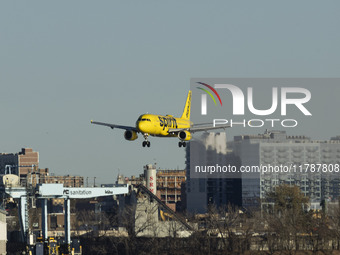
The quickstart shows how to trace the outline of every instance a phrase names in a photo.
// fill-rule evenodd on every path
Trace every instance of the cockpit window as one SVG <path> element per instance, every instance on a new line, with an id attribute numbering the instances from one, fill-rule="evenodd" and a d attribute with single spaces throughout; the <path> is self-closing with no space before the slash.
<path id="1" fill-rule="evenodd" d="M 139 119 L 142 121 L 152 121 L 150 119 L 144 118 Z"/>

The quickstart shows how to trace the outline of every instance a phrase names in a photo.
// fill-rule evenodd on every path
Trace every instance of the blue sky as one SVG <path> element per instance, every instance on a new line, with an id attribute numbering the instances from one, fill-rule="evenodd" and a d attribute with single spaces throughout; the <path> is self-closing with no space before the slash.
<path id="1" fill-rule="evenodd" d="M 158 166 L 164 168 L 184 168 L 185 150 L 177 148 L 177 139 L 151 139 L 151 149 L 142 149 L 140 138 L 134 142 L 124 141 L 123 131 L 90 125 L 90 119 L 133 126 L 140 113 L 172 114 L 176 116 L 182 113 L 187 92 L 190 87 L 190 77 L 339 77 L 340 64 L 339 1 L 215 1 L 213 5 L 207 1 L 180 1 L 176 2 L 140 1 L 60 1 L 56 2 L 44 1 L 1 1 L 0 6 L 0 111 L 1 116 L 0 135 L 0 152 L 17 152 L 23 147 L 31 147 L 40 153 L 40 167 L 48 167 L 57 174 L 71 174 L 96 177 L 99 182 L 112 182 L 119 171 L 127 176 L 140 174 L 145 164 L 157 162 Z"/>

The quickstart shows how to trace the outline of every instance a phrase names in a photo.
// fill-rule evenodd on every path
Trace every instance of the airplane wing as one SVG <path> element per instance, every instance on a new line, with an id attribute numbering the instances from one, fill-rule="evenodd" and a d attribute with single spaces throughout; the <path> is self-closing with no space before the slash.
<path id="1" fill-rule="evenodd" d="M 207 126 L 204 124 L 196 124 L 189 128 L 179 129 L 169 129 L 169 133 L 175 133 L 186 130 L 192 133 L 196 132 L 212 130 L 219 129 L 225 129 L 230 127 L 230 125 L 229 124 L 217 125 L 215 127 L 210 125 L 211 126 Z"/>
<path id="2" fill-rule="evenodd" d="M 113 129 L 115 128 L 127 130 L 131 130 L 137 132 L 139 132 L 136 127 L 126 126 L 119 125 L 107 123 L 92 121 L 91 119 L 91 124 L 93 124 L 107 126 Z"/>

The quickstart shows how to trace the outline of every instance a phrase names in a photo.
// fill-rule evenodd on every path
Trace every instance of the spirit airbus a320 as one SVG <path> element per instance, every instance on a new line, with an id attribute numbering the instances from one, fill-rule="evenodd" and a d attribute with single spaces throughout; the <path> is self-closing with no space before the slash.
<path id="1" fill-rule="evenodd" d="M 178 137 L 180 141 L 178 142 L 179 147 L 183 146 L 184 148 L 186 145 L 186 141 L 190 141 L 192 133 L 200 131 L 206 131 L 208 130 L 226 128 L 231 125 L 207 126 L 203 126 L 203 124 L 195 124 L 190 121 L 191 98 L 193 92 L 189 91 L 182 116 L 180 118 L 176 118 L 171 115 L 161 116 L 163 115 L 145 114 L 141 115 L 137 120 L 135 126 L 125 126 L 107 123 L 92 121 L 91 119 L 92 124 L 107 126 L 113 129 L 117 128 L 125 130 L 124 137 L 127 140 L 132 141 L 138 138 L 138 133 L 142 134 L 144 138 L 142 145 L 144 146 L 150 147 L 150 141 L 148 141 L 148 136 L 163 137 Z"/>

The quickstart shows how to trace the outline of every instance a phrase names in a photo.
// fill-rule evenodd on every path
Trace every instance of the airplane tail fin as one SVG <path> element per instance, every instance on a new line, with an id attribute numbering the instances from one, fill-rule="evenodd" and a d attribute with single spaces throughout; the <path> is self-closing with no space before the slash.
<path id="1" fill-rule="evenodd" d="M 180 117 L 183 119 L 188 119 L 189 121 L 190 117 L 191 101 L 192 91 L 189 91 L 188 94 L 187 98 L 183 112 L 182 116 Z"/>

